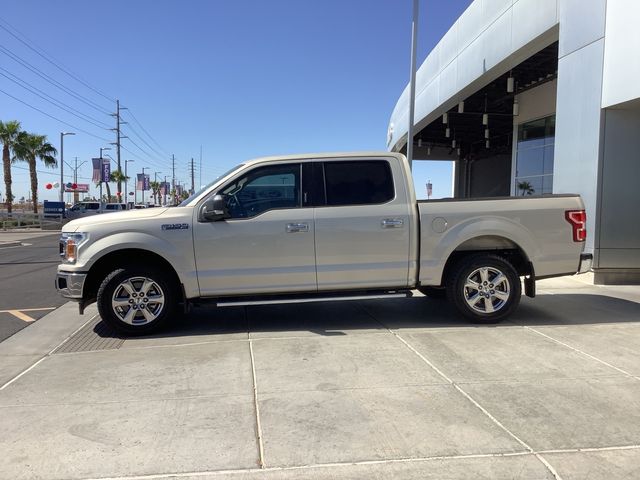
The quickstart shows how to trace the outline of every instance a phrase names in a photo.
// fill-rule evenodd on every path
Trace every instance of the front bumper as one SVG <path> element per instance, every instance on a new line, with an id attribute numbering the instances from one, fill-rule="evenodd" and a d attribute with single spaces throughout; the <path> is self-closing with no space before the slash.
<path id="1" fill-rule="evenodd" d="M 580 257 L 580 261 L 579 268 L 577 273 L 579 274 L 586 273 L 590 271 L 591 271 L 593 262 L 593 255 L 591 254 L 581 254 Z"/>
<path id="2" fill-rule="evenodd" d="M 63 297 L 78 300 L 82 299 L 83 295 L 83 289 L 87 274 L 85 273 L 74 273 L 61 271 L 56 274 L 55 284 L 56 288 Z"/>

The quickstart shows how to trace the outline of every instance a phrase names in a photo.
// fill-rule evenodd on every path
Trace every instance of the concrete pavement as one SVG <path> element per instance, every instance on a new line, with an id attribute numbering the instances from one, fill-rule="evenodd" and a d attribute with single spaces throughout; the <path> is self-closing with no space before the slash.
<path id="1" fill-rule="evenodd" d="M 575 278 L 540 281 L 538 299 L 525 299 L 509 323 L 489 326 L 469 325 L 442 302 L 421 298 L 396 300 L 197 310 L 157 337 L 121 339 L 92 318 L 96 308 L 81 318 L 70 303 L 0 344 L 0 478 L 86 479 L 109 478 L 354 479 L 358 478 L 457 479 L 604 479 L 640 478 L 640 287 L 595 287 Z"/>

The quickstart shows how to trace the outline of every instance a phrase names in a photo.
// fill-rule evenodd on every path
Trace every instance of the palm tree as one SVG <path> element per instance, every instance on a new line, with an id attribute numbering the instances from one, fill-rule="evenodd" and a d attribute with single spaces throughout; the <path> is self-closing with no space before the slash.
<path id="1" fill-rule="evenodd" d="M 14 148 L 14 161 L 24 161 L 28 163 L 30 174 L 33 209 L 34 213 L 37 213 L 37 209 L 38 193 L 37 195 L 38 184 L 36 168 L 36 160 L 40 159 L 46 167 L 54 168 L 58 165 L 55 157 L 57 151 L 47 140 L 46 135 L 31 134 L 27 132 L 19 132 Z M 59 188 L 64 188 L 62 184 Z"/>
<path id="2" fill-rule="evenodd" d="M 0 141 L 3 145 L 3 164 L 6 199 L 6 205 L 8 213 L 11 214 L 12 210 L 12 202 L 13 198 L 12 191 L 11 164 L 11 153 L 15 146 L 16 141 L 21 129 L 20 121 L 12 121 L 4 122 L 0 121 Z"/>
<path id="3" fill-rule="evenodd" d="M 161 185 L 160 182 L 155 181 L 151 181 L 149 185 L 151 189 L 153 196 L 154 200 L 154 204 L 157 206 L 158 202 L 157 200 L 160 194 Z"/>
<path id="4" fill-rule="evenodd" d="M 118 186 L 118 188 L 121 188 L 122 183 L 128 181 L 129 177 L 124 175 L 124 174 L 121 170 L 117 170 L 113 172 L 112 172 L 109 180 L 112 182 L 117 182 Z M 122 192 L 118 190 L 119 196 L 118 194 L 117 199 L 118 203 L 122 203 Z M 125 194 L 126 196 L 126 191 Z"/>
<path id="5" fill-rule="evenodd" d="M 523 181 L 522 182 L 518 182 L 517 187 L 522 193 L 522 196 L 527 195 L 531 195 L 536 192 L 535 191 L 535 190 L 529 181 Z"/>

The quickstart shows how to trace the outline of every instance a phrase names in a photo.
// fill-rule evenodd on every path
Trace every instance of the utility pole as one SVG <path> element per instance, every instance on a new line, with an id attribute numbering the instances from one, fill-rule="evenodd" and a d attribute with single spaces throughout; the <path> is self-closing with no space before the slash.
<path id="1" fill-rule="evenodd" d="M 172 181 L 173 201 L 173 206 L 177 204 L 176 198 L 177 200 L 175 181 L 175 156 L 176 155 L 172 154 Z"/>
<path id="2" fill-rule="evenodd" d="M 129 137 L 121 135 L 121 124 L 125 124 L 128 122 L 122 122 L 121 119 L 120 111 L 127 108 L 125 107 L 120 107 L 119 100 L 116 100 L 116 113 L 111 115 L 116 117 L 116 128 L 112 130 L 116 132 L 116 142 L 111 144 L 116 146 L 116 155 L 117 171 L 119 172 L 117 184 L 118 192 L 121 195 L 118 195 L 118 203 L 121 203 L 122 186 L 121 175 L 122 172 L 121 167 L 121 139 Z"/>
<path id="3" fill-rule="evenodd" d="M 191 170 L 190 168 L 191 174 L 191 187 L 190 194 L 191 194 L 195 193 L 194 182 L 194 160 L 195 159 L 191 158 L 191 166 L 190 164 Z"/>
<path id="4" fill-rule="evenodd" d="M 200 145 L 200 149 L 199 166 L 199 190 L 202 186 L 202 145 Z"/>

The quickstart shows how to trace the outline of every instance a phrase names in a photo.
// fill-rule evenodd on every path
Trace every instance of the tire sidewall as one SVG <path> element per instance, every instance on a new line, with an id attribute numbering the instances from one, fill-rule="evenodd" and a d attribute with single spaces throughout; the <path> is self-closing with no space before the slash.
<path id="1" fill-rule="evenodd" d="M 521 296 L 521 281 L 514 267 L 505 259 L 496 255 L 484 254 L 479 254 L 461 260 L 455 269 L 450 281 L 447 286 L 447 296 L 451 301 L 457 310 L 470 320 L 477 323 L 495 323 L 500 321 L 509 316 L 518 306 Z M 474 310 L 468 305 L 464 296 L 464 285 L 469 275 L 475 270 L 484 267 L 494 268 L 502 272 L 508 278 L 510 289 L 510 295 L 505 305 L 499 310 L 493 313 L 484 314 Z"/>
<path id="2" fill-rule="evenodd" d="M 140 335 L 155 332 L 164 326 L 171 317 L 175 310 L 176 301 L 175 288 L 176 288 L 165 273 L 157 269 L 139 266 L 116 269 L 106 277 L 98 289 L 97 300 L 98 311 L 102 319 L 118 331 L 130 335 Z M 112 298 L 116 289 L 123 281 L 135 277 L 146 277 L 157 283 L 163 291 L 165 302 L 160 315 L 152 322 L 140 325 L 131 325 L 122 321 L 112 309 Z"/>

